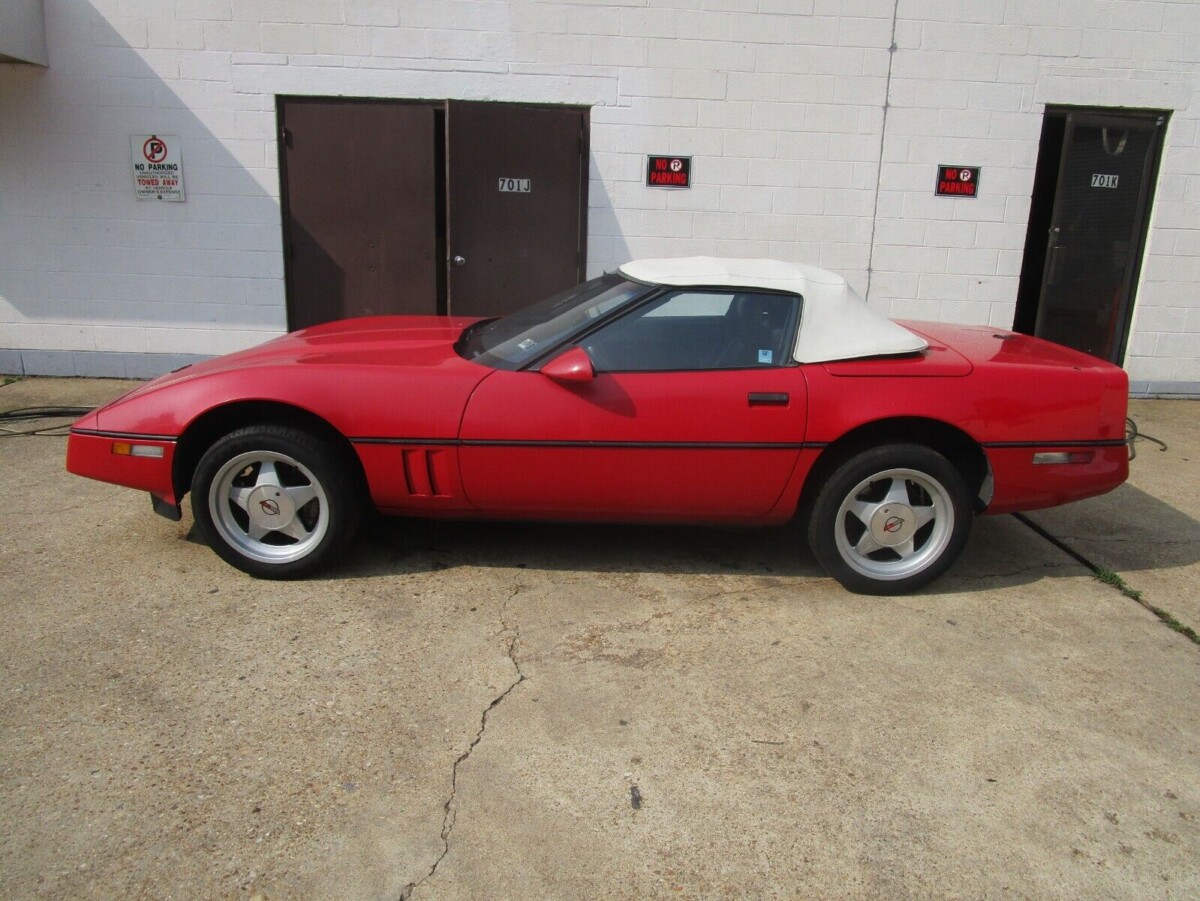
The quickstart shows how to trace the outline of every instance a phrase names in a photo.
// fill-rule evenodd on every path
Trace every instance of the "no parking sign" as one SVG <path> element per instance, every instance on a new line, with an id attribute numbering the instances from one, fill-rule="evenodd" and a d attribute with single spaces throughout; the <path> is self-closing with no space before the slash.
<path id="1" fill-rule="evenodd" d="M 678 156 L 648 155 L 647 163 L 646 185 L 652 187 L 691 188 L 691 156 Z"/>
<path id="2" fill-rule="evenodd" d="M 980 172 L 981 168 L 977 166 L 957 166 L 939 165 L 935 190 L 936 196 L 968 197 L 973 198 L 977 196 Z"/>
<path id="3" fill-rule="evenodd" d="M 135 192 L 136 199 L 181 202 L 185 200 L 181 151 L 178 135 L 131 135 L 131 146 Z"/>

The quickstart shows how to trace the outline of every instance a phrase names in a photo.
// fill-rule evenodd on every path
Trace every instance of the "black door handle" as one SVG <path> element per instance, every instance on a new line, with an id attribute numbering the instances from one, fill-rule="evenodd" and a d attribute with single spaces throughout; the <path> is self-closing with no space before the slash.
<path id="1" fill-rule="evenodd" d="M 785 392 L 750 392 L 748 395 L 748 402 L 749 406 L 787 406 L 789 402 L 789 394 Z"/>

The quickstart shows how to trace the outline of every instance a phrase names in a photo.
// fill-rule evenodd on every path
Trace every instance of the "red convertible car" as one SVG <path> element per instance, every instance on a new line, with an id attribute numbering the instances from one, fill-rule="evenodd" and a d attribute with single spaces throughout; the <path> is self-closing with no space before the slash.
<path id="1" fill-rule="evenodd" d="M 300 577 L 329 562 L 351 538 L 368 504 L 387 514 L 432 517 L 764 525 L 800 518 L 812 548 L 825 569 L 850 590 L 883 595 L 912 591 L 945 572 L 965 547 L 973 516 L 1049 507 L 1109 491 L 1127 478 L 1127 375 L 1114 365 L 1042 340 L 992 327 L 892 321 L 873 312 L 838 276 L 816 268 L 766 260 L 689 259 L 637 261 L 504 318 L 384 317 L 327 323 L 168 374 L 79 420 L 70 431 L 66 466 L 72 473 L 147 491 L 157 512 L 179 520 L 181 499 L 190 489 L 197 528 L 222 558 L 255 577 Z"/>

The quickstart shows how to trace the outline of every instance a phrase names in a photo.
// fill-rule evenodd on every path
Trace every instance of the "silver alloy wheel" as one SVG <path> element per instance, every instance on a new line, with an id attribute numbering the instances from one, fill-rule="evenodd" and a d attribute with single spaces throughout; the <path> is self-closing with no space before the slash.
<path id="1" fill-rule="evenodd" d="M 938 560 L 949 544 L 954 531 L 954 507 L 946 488 L 926 473 L 906 468 L 893 468 L 869 476 L 848 492 L 838 511 L 835 526 L 835 542 L 840 556 L 852 569 L 869 578 L 888 581 L 902 579 L 920 572 Z"/>
<path id="2" fill-rule="evenodd" d="M 279 564 L 301 559 L 319 545 L 329 526 L 329 506 L 324 488 L 310 470 L 288 455 L 269 451 L 255 451 L 237 455 L 226 462 L 212 480 L 208 498 L 209 511 L 214 525 L 225 542 L 239 553 L 260 563 Z"/>

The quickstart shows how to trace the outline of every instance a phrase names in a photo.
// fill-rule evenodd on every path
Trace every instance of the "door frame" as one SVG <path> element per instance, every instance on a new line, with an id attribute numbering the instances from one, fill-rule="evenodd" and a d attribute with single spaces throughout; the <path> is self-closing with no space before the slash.
<path id="1" fill-rule="evenodd" d="M 1170 111 L 1160 110 L 1047 104 L 1044 113 L 1013 326 L 1014 331 L 1034 335 L 1042 321 L 1041 298 L 1048 263 L 1049 232 L 1060 212 L 1063 196 L 1060 189 L 1072 140 L 1072 126 L 1076 124 L 1122 127 L 1134 122 L 1150 132 L 1151 138 L 1143 168 L 1132 226 L 1134 234 L 1129 251 L 1129 262 L 1121 288 L 1120 307 L 1117 312 L 1110 362 L 1123 365 L 1149 231 L 1150 219 Z"/>

